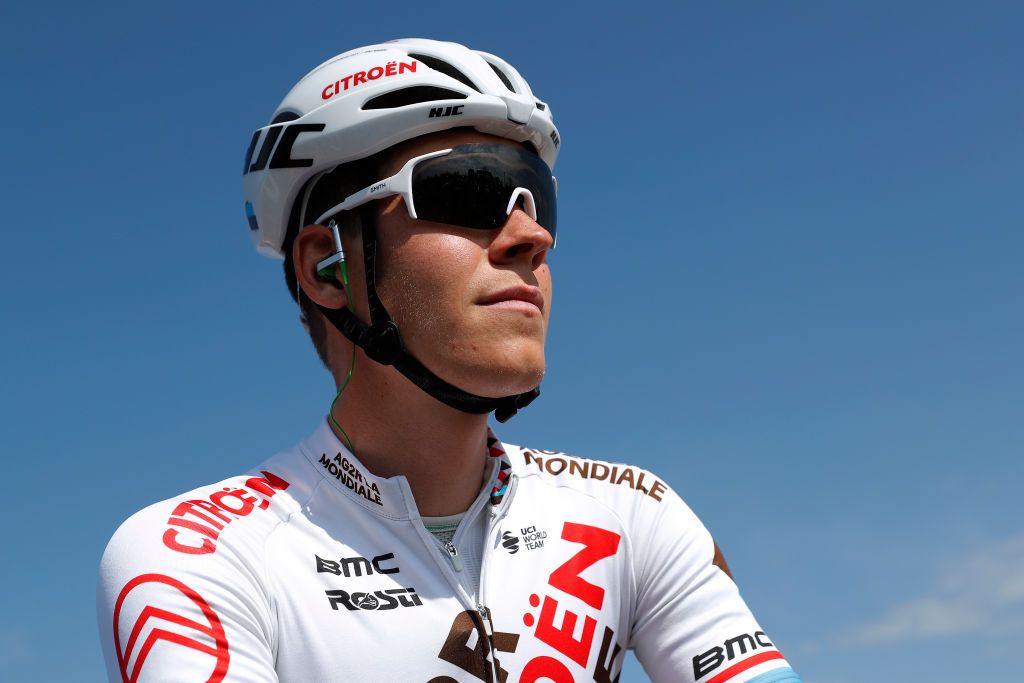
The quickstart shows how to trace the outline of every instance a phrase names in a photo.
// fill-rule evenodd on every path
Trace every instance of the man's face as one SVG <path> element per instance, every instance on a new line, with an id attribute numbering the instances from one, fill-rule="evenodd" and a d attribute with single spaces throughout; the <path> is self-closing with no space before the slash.
<path id="1" fill-rule="evenodd" d="M 439 377 L 469 392 L 494 398 L 527 391 L 540 383 L 545 369 L 544 344 L 552 297 L 551 277 L 546 258 L 553 237 L 520 208 L 515 208 L 502 228 L 489 231 L 411 219 L 401 197 L 395 196 L 378 202 L 378 242 L 376 281 L 379 296 L 401 330 L 403 342 L 410 352 Z M 485 142 L 517 143 L 471 131 L 458 130 L 418 138 L 393 149 L 386 158 L 380 178 L 395 174 L 409 158 L 464 143 Z M 362 273 L 352 273 L 353 294 L 361 319 L 368 320 Z"/>

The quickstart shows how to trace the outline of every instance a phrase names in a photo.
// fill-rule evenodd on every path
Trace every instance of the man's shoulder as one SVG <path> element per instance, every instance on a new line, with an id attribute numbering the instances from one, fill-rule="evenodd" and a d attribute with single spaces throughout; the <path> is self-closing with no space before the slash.
<path id="1" fill-rule="evenodd" d="M 149 669 L 159 671 L 165 658 L 174 659 L 174 667 L 206 667 L 210 658 L 216 658 L 217 666 L 226 666 L 228 637 L 225 633 L 228 615 L 247 624 L 246 634 L 271 634 L 269 586 L 264 568 L 269 538 L 298 506 L 292 494 L 298 487 L 279 454 L 251 471 L 199 487 L 145 507 L 121 524 L 108 543 L 100 563 L 97 585 L 97 617 L 108 660 L 110 680 L 129 679 L 127 666 L 132 652 L 136 672 L 147 660 Z M 166 620 L 176 625 L 178 631 L 162 632 L 152 625 Z M 192 646 L 189 634 L 194 627 L 201 636 L 202 647 Z M 180 646 L 150 649 L 153 642 L 161 640 Z M 181 680 L 196 678 L 191 669 L 182 669 Z M 231 637 L 234 644 L 246 639 L 236 631 Z M 212 646 L 204 640 L 213 637 Z M 153 635 L 139 638 L 151 630 Z"/>
<path id="2" fill-rule="evenodd" d="M 649 558 L 665 553 L 691 558 L 698 565 L 712 562 L 713 541 L 701 521 L 661 476 L 639 466 L 620 462 L 590 459 L 555 451 L 504 445 L 517 481 L 515 500 L 544 511 L 544 515 L 561 515 L 567 521 L 606 529 L 630 538 L 634 561 L 638 568 L 645 566 Z"/>
<path id="3" fill-rule="evenodd" d="M 278 452 L 249 470 L 190 490 L 149 505 L 128 517 L 117 529 L 106 546 L 100 569 L 101 578 L 145 567 L 207 566 L 253 559 L 263 551 L 267 539 L 305 500 L 313 483 L 304 440 L 295 445 Z"/>
<path id="4" fill-rule="evenodd" d="M 600 499 L 612 501 L 621 500 L 648 501 L 659 504 L 671 490 L 664 480 L 649 470 L 627 463 L 591 459 L 556 451 L 504 444 L 516 475 L 524 480 L 534 477 L 548 485 L 571 488 Z"/>
<path id="5" fill-rule="evenodd" d="M 252 471 L 199 487 L 148 506 L 130 516 L 114 533 L 104 553 L 104 565 L 121 565 L 130 557 L 159 558 L 215 556 L 225 544 L 231 545 L 233 553 L 244 552 L 244 547 L 254 545 L 288 514 L 290 506 L 281 494 L 292 486 L 286 478 L 271 470 L 272 460 Z"/>

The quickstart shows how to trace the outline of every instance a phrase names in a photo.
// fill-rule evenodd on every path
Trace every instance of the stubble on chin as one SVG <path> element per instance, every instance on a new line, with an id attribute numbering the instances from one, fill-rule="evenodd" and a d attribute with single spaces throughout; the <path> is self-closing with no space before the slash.
<path id="1" fill-rule="evenodd" d="M 381 293 L 382 300 L 401 330 L 403 342 L 416 358 L 442 379 L 472 393 L 496 397 L 527 391 L 538 385 L 545 374 L 544 331 L 539 332 L 540 339 L 532 338 L 536 333 L 511 324 L 508 330 L 499 329 L 499 323 L 491 322 L 474 305 L 468 310 L 457 309 L 459 302 L 448 300 L 421 280 L 403 272 L 396 276 L 395 287 Z"/>

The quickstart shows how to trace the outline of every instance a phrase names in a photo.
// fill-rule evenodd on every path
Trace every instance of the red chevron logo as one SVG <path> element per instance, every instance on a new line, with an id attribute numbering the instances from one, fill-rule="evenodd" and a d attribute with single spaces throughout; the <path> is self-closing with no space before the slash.
<path id="1" fill-rule="evenodd" d="M 218 683 L 226 677 L 230 655 L 225 631 L 218 616 L 206 601 L 194 590 L 180 581 L 165 575 L 152 573 L 138 576 L 125 585 L 116 600 L 113 617 L 114 641 L 117 649 L 120 672 L 124 683 L 137 683 L 149 654 L 158 642 L 165 641 L 194 650 L 212 658 L 213 669 L 206 683 Z M 154 583 L 166 585 L 180 592 L 195 604 L 206 618 L 207 623 L 201 623 L 183 615 L 163 608 L 148 604 L 139 612 L 124 648 L 121 647 L 120 628 L 121 609 L 130 593 L 141 586 Z M 213 641 L 214 646 L 193 637 L 158 627 L 152 627 L 135 656 L 136 648 L 148 622 L 152 619 L 169 622 L 205 635 Z M 129 673 L 129 665 L 134 656 L 134 665 Z"/>

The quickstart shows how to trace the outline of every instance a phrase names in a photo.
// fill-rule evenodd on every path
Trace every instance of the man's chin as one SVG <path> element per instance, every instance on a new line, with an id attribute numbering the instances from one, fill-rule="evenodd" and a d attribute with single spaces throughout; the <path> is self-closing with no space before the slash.
<path id="1" fill-rule="evenodd" d="M 537 387 L 542 381 L 545 370 L 543 352 L 537 358 L 531 354 L 528 358 L 519 357 L 517 363 L 511 363 L 509 357 L 486 359 L 469 367 L 463 366 L 456 377 L 447 381 L 470 393 L 490 398 L 498 398 L 527 392 Z"/>

